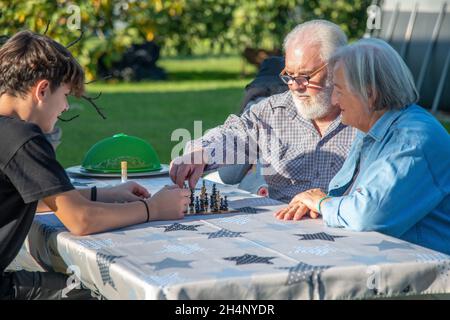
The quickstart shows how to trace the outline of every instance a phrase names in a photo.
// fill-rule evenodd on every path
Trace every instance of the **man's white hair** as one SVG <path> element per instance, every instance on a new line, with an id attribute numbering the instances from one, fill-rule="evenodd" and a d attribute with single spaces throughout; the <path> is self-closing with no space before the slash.
<path id="1" fill-rule="evenodd" d="M 307 46 L 320 45 L 320 55 L 323 61 L 327 61 L 335 52 L 339 48 L 347 44 L 347 37 L 339 26 L 327 20 L 313 20 L 297 25 L 285 38 L 283 44 L 283 48 L 285 52 L 292 46 L 300 45 L 303 46 Z"/>
<path id="2" fill-rule="evenodd" d="M 400 56 L 389 44 L 382 40 L 373 38 L 362 39 L 348 46 L 341 48 L 330 60 L 330 64 L 333 65 L 339 62 L 343 64 L 345 78 L 351 90 L 359 95 L 364 102 L 369 106 L 369 100 L 375 93 L 375 98 L 371 107 L 374 110 L 389 109 L 397 109 L 417 102 L 419 98 L 419 94 L 416 88 L 413 77 L 408 67 Z"/>

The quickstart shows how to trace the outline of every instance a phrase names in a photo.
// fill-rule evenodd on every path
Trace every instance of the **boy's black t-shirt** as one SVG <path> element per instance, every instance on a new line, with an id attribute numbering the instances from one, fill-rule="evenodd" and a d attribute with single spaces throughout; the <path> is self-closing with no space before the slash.
<path id="1" fill-rule="evenodd" d="M 54 150 L 38 126 L 12 117 L 0 116 L 0 283 L 2 272 L 12 261 L 18 253 L 30 229 L 39 200 L 49 196 L 75 189 L 65 171 L 57 161 Z"/>

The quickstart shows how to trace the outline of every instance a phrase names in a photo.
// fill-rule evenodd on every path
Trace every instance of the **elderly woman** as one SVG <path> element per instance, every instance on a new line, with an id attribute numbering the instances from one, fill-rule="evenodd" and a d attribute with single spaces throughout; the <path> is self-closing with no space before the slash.
<path id="1" fill-rule="evenodd" d="M 450 250 L 450 136 L 433 116 L 416 104 L 418 96 L 411 73 L 397 52 L 385 42 L 377 39 L 363 39 L 338 51 L 331 60 L 334 79 L 332 102 L 340 107 L 343 123 L 358 129 L 358 133 L 343 167 L 330 182 L 328 195 L 319 189 L 309 190 L 299 194 L 284 208 L 276 213 L 277 219 L 298 220 L 308 214 L 314 219 L 321 215 L 328 226 L 345 228 L 358 231 L 377 231 L 449 254 Z"/>

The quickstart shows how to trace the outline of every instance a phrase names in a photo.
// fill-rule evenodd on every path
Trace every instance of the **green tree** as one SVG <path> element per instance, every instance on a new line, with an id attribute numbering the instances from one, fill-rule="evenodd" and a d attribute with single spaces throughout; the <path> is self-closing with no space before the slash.
<path id="1" fill-rule="evenodd" d="M 165 48 L 166 52 L 190 54 L 203 47 L 206 52 L 226 52 L 241 53 L 247 47 L 270 49 L 280 48 L 283 38 L 296 24 L 315 18 L 327 19 L 339 24 L 351 39 L 359 37 L 364 33 L 366 18 L 366 10 L 371 0 L 186 0 L 80 0 L 76 1 L 60 0 L 35 0 L 21 1 L 0 0 L 0 27 L 4 35 L 11 35 L 24 28 L 43 33 L 50 22 L 47 34 L 65 45 L 78 38 L 82 29 L 84 37 L 71 49 L 80 62 L 85 67 L 88 79 L 95 77 L 98 59 L 103 56 L 107 65 L 120 58 L 124 50 L 132 44 L 147 41 L 154 41 Z M 78 28 L 76 23 L 77 9 L 79 13 Z"/>

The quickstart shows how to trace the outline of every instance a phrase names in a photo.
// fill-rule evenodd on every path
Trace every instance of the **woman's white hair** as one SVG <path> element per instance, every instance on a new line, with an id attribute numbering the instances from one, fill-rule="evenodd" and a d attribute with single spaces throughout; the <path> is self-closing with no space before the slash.
<path id="1" fill-rule="evenodd" d="M 347 44 L 347 37 L 339 26 L 327 20 L 312 20 L 298 25 L 285 37 L 283 44 L 283 48 L 285 52 L 293 45 L 300 45 L 305 46 L 320 45 L 320 56 L 325 63 L 335 52 L 339 48 Z"/>
<path id="2" fill-rule="evenodd" d="M 362 39 L 352 44 L 338 50 L 334 56 L 330 58 L 330 65 L 334 65 L 338 62 L 342 63 L 344 70 L 345 79 L 351 90 L 359 95 L 364 102 L 369 106 L 369 100 L 375 93 L 375 97 L 371 107 L 374 110 L 391 109 L 398 109 L 417 102 L 419 98 L 419 94 L 416 88 L 413 77 L 408 67 L 400 56 L 389 44 L 382 40 L 373 38 Z"/>

